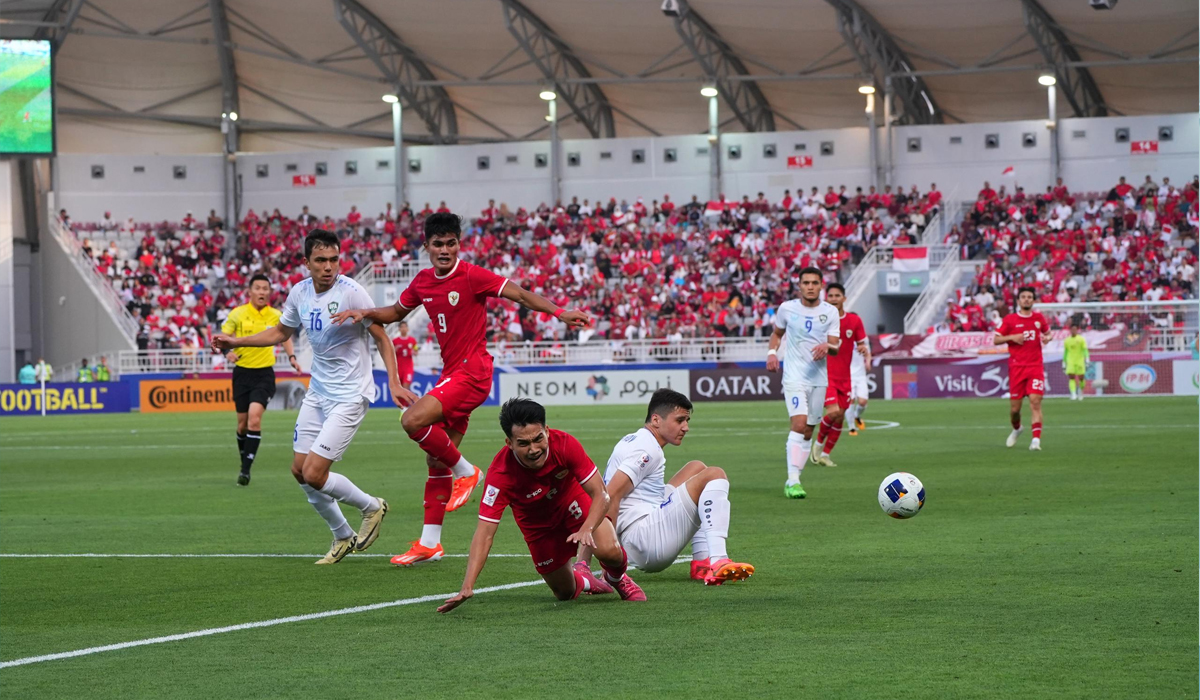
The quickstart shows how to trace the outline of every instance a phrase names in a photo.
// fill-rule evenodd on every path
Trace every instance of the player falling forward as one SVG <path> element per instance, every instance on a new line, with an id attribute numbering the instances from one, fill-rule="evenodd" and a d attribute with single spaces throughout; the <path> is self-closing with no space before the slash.
<path id="1" fill-rule="evenodd" d="M 505 447 L 498 452 L 487 471 L 477 527 L 471 543 L 466 572 L 461 590 L 438 608 L 438 612 L 448 612 L 472 597 L 475 584 L 485 564 L 505 508 L 510 506 L 538 571 L 559 601 L 573 599 L 582 593 L 596 594 L 617 592 L 623 600 L 644 601 L 647 596 L 627 574 L 627 557 L 610 522 L 604 519 L 610 502 L 596 467 L 574 436 L 547 427 L 544 407 L 530 399 L 516 398 L 505 403 L 500 412 L 500 422 L 506 436 Z M 604 581 L 596 578 L 582 560 L 573 567 L 569 564 L 581 546 L 593 550 L 602 565 Z"/>
<path id="2" fill-rule="evenodd" d="M 726 548 L 730 520 L 729 483 L 724 469 L 709 466 L 698 460 L 690 461 L 665 484 L 665 444 L 680 445 L 687 434 L 693 405 L 687 397 L 671 389 L 658 389 L 651 397 L 644 426 L 617 443 L 607 464 L 605 478 L 610 498 L 609 516 L 615 519 L 618 534 L 628 553 L 630 564 L 643 571 L 658 572 L 670 566 L 688 543 L 692 542 L 691 578 L 713 585 L 749 578 L 755 571 L 753 565 L 731 561 Z"/>
<path id="3" fill-rule="evenodd" d="M 994 337 L 994 345 L 1008 344 L 1011 419 L 1012 431 L 1006 441 L 1006 446 L 1012 448 L 1021 432 L 1021 411 L 1024 398 L 1028 396 L 1031 409 L 1032 435 L 1030 450 L 1041 451 L 1040 440 L 1042 429 L 1042 398 L 1045 386 L 1042 346 L 1050 341 L 1049 325 L 1043 315 L 1033 310 L 1035 296 L 1033 287 L 1021 287 L 1018 291 L 1018 312 L 1008 314 L 1003 320 Z"/>
<path id="4" fill-rule="evenodd" d="M 341 459 L 365 416 L 375 390 L 367 338 L 370 334 L 386 366 L 392 398 L 399 405 L 401 388 L 396 377 L 395 357 L 389 340 L 381 325 L 343 326 L 333 324 L 330 317 L 340 310 L 370 308 L 372 301 L 364 289 L 352 279 L 338 274 L 340 243 L 335 234 L 316 228 L 305 238 L 305 262 L 311 277 L 293 286 L 283 307 L 279 324 L 251 336 L 237 338 L 222 334 L 213 337 L 213 348 L 222 352 L 236 347 L 266 347 L 281 344 L 303 327 L 313 351 L 310 385 L 299 412 L 294 432 L 292 473 L 316 511 L 328 524 L 334 537 L 331 549 L 317 564 L 335 564 L 352 551 L 363 552 L 376 540 L 389 505 L 383 499 L 370 496 L 343 475 L 329 471 L 332 463 Z M 351 529 L 337 503 L 352 505 L 362 513 L 362 522 L 357 534 Z"/>
<path id="5" fill-rule="evenodd" d="M 401 418 L 402 429 L 426 454 L 428 474 L 424 495 L 424 525 L 421 536 L 407 552 L 392 558 L 392 564 L 404 566 L 439 560 L 445 555 L 440 540 L 445 513 L 459 508 L 468 501 L 482 473 L 457 450 L 466 432 L 472 411 L 488 398 L 493 384 L 493 359 L 487 351 L 486 328 L 486 299 L 500 297 L 514 301 L 531 310 L 547 313 L 575 328 L 586 326 L 589 317 L 583 312 L 560 309 L 548 300 L 492 272 L 458 259 L 462 220 L 449 212 L 430 215 L 424 222 L 425 249 L 434 268 L 420 270 L 394 306 L 362 310 L 348 310 L 334 315 L 334 323 L 366 320 L 384 324 L 402 321 L 419 306 L 425 306 L 441 348 L 443 371 L 435 387 L 419 399 L 408 389 L 400 388 L 406 409 Z"/>
<path id="6" fill-rule="evenodd" d="M 1063 355 L 1063 369 L 1068 378 L 1071 400 L 1083 400 L 1086 381 L 1086 368 L 1089 357 L 1089 352 L 1086 339 L 1080 334 L 1079 323 L 1071 322 L 1069 329 L 1070 336 L 1064 340 Z"/>
<path id="7" fill-rule="evenodd" d="M 769 372 L 779 371 L 778 349 L 786 337 L 785 359 L 783 370 L 783 391 L 790 420 L 790 430 L 787 440 L 787 480 L 785 484 L 785 495 L 790 498 L 806 498 L 800 479 L 811 450 L 813 427 L 820 422 L 828 384 L 826 357 L 837 354 L 840 343 L 839 312 L 834 306 L 820 299 L 823 275 L 818 268 L 808 267 L 800 272 L 800 299 L 782 302 L 775 316 L 775 328 L 770 339 L 766 366 Z"/>
<path id="8" fill-rule="evenodd" d="M 846 414 L 851 405 L 852 380 L 850 367 L 853 355 L 869 355 L 869 347 L 861 319 L 856 313 L 844 311 L 845 291 L 841 284 L 833 283 L 826 287 L 826 302 L 835 307 L 839 314 L 840 335 L 847 345 L 854 346 L 857 352 L 849 350 L 831 355 L 827 360 L 828 385 L 825 401 L 827 412 L 821 421 L 816 440 L 822 447 L 819 455 L 817 450 L 811 450 L 812 462 L 831 467 L 836 467 L 830 456 L 841 435 Z"/>

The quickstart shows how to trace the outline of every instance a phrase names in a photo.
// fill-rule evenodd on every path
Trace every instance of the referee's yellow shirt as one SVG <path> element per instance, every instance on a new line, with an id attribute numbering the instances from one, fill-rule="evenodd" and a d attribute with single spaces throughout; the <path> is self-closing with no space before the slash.
<path id="1" fill-rule="evenodd" d="M 256 334 L 278 324 L 282 313 L 267 305 L 260 311 L 248 303 L 235 308 L 228 316 L 222 325 L 222 333 L 236 337 L 244 337 Z M 274 347 L 253 348 L 245 347 L 236 349 L 238 355 L 237 366 L 245 368 L 258 368 L 273 367 L 275 363 Z"/>

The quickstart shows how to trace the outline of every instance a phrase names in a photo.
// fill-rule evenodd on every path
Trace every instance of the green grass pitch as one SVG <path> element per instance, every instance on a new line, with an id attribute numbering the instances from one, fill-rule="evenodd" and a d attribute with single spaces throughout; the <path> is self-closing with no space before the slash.
<path id="1" fill-rule="evenodd" d="M 721 695 L 792 698 L 1176 698 L 1197 696 L 1198 520 L 1197 400 L 1182 398 L 1048 400 L 1044 452 L 1005 448 L 1007 401 L 875 401 L 866 417 L 900 425 L 843 438 L 835 453 L 840 468 L 808 467 L 804 477 L 808 500 L 783 498 L 785 417 L 776 403 L 700 404 L 683 448 L 667 448 L 669 473 L 692 457 L 726 468 L 732 481 L 731 552 L 759 570 L 748 582 L 709 589 L 689 580 L 684 564 L 652 576 L 635 572 L 650 601 L 634 606 L 609 595 L 560 604 L 542 585 L 483 593 L 448 616 L 424 602 L 0 669 L 0 693 L 13 698 L 532 697 L 646 697 Z M 0 420 L 0 550 L 4 553 L 323 553 L 330 535 L 288 473 L 293 413 L 269 412 L 251 487 L 238 488 L 232 415 L 218 414 L 21 418 Z M 466 559 L 454 558 L 413 570 L 394 569 L 383 556 L 351 556 L 335 567 L 318 567 L 301 558 L 5 558 L 0 561 L 0 661 L 396 600 L 453 594 L 460 585 Z M 399 431 L 396 411 L 372 411 L 339 469 L 393 507 L 369 555 L 399 554 L 419 533 L 424 457 Z M 550 408 L 551 424 L 576 434 L 601 466 L 618 438 L 640 425 L 643 408 L 628 407 Z M 875 501 L 882 477 L 900 469 L 917 474 L 928 488 L 925 510 L 909 522 L 886 518 Z M 502 444 L 494 408 L 478 410 L 463 452 L 484 465 Z M 523 556 L 490 560 L 478 586 L 535 581 L 533 563 Z M 471 507 L 448 516 L 444 539 L 449 553 L 464 553 L 476 521 Z M 527 555 L 510 514 L 500 528 L 494 552 Z"/>

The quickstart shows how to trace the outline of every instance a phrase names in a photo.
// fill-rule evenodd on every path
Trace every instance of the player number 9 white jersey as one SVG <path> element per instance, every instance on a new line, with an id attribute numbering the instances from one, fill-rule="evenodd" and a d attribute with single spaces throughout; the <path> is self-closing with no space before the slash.
<path id="1" fill-rule="evenodd" d="M 813 360 L 813 351 L 817 345 L 827 342 L 829 336 L 840 336 L 840 319 L 836 307 L 822 300 L 816 307 L 807 307 L 799 300 L 790 300 L 781 304 L 775 316 L 775 327 L 786 332 L 783 341 L 783 385 L 792 387 L 801 386 L 811 387 L 828 385 L 826 360 Z"/>

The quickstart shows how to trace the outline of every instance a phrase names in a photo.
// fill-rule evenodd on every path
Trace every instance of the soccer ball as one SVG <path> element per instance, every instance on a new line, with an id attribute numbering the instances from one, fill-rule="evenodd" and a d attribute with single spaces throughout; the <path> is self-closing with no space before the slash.
<path id="1" fill-rule="evenodd" d="M 885 513 L 894 518 L 905 519 L 913 517 L 921 511 L 925 501 L 925 488 L 919 479 L 910 473 L 898 472 L 890 475 L 884 479 L 879 488 L 878 495 L 879 504 Z"/>

